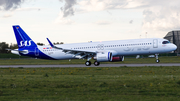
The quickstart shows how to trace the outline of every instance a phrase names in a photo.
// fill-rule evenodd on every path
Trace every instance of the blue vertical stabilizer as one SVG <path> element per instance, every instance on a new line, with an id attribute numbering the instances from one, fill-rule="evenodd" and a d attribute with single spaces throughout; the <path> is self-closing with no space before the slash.
<path id="1" fill-rule="evenodd" d="M 23 30 L 19 25 L 15 25 L 14 27 L 13 25 L 13 28 L 17 42 L 19 48 L 32 47 L 37 47 L 37 46 L 34 42 Z"/>

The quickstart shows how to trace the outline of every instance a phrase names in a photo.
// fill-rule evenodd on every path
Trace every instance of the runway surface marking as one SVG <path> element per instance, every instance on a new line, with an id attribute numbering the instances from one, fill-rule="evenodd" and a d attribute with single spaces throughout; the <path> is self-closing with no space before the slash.
<path id="1" fill-rule="evenodd" d="M 42 68 L 55 67 L 62 67 L 60 68 L 67 67 L 120 67 L 124 66 L 131 67 L 135 67 L 150 66 L 180 66 L 180 63 L 157 63 L 155 64 L 100 64 L 100 66 L 96 66 L 92 65 L 90 66 L 86 66 L 83 64 L 76 64 L 62 65 L 0 65 L 0 68 L 17 68 L 21 67 L 26 68 L 40 68 L 38 67 Z"/>

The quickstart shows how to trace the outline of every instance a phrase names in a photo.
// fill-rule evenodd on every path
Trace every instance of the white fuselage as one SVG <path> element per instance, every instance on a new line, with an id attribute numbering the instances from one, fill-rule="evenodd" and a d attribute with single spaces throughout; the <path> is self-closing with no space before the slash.
<path id="1" fill-rule="evenodd" d="M 100 52 L 113 51 L 117 53 L 115 54 L 121 56 L 134 55 L 149 54 L 153 54 L 164 53 L 174 51 L 177 47 L 177 46 L 171 43 L 167 43 L 163 44 L 164 41 L 168 41 L 166 39 L 156 38 L 149 38 L 145 39 L 139 39 L 123 40 L 111 41 L 97 42 L 81 43 L 69 44 L 55 45 L 58 47 L 62 47 L 60 48 L 67 49 L 88 52 L 88 51 L 92 52 L 96 52 L 96 53 Z M 70 54 L 63 52 L 63 50 L 56 49 L 51 47 L 52 46 L 38 46 L 38 49 L 45 54 L 55 59 L 61 59 L 59 60 L 68 59 L 78 58 L 78 53 L 75 57 L 73 54 Z M 37 53 L 36 53 L 37 55 L 39 54 Z"/>

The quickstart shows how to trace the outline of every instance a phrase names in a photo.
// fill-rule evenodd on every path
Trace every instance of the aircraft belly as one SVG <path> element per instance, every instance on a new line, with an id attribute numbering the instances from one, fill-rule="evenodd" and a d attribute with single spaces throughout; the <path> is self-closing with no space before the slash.
<path id="1" fill-rule="evenodd" d="M 48 52 L 45 54 L 55 59 L 61 60 L 62 59 L 74 59 L 74 58 L 72 54 L 66 54 L 63 52 Z"/>

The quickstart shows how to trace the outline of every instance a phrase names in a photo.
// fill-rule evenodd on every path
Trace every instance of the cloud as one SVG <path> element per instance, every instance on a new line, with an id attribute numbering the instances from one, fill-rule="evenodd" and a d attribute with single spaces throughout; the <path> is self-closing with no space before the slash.
<path id="1" fill-rule="evenodd" d="M 161 0 L 152 4 L 154 4 L 155 5 L 149 4 L 151 6 L 149 7 L 145 9 L 144 8 L 143 15 L 143 24 L 142 26 L 143 30 L 147 30 L 162 31 L 167 31 L 165 32 L 170 31 L 176 29 L 180 29 L 180 15 L 179 11 L 180 7 L 179 8 L 180 1 L 176 0 L 172 2 L 165 2 Z M 150 0 L 152 1 L 148 3 L 152 3 L 153 0 Z"/>
<path id="2" fill-rule="evenodd" d="M 13 14 L 9 13 L 7 14 L 6 14 L 1 17 L 6 18 L 12 17 Z"/>
<path id="3" fill-rule="evenodd" d="M 132 24 L 133 22 L 133 20 L 130 20 L 129 23 Z"/>
<path id="4" fill-rule="evenodd" d="M 135 9 L 143 11 L 142 13 L 143 15 L 142 27 L 142 31 L 147 31 L 155 32 L 163 32 L 160 34 L 164 34 L 168 31 L 176 29 L 180 29 L 180 12 L 179 14 L 180 5 L 179 7 L 180 1 L 178 0 L 173 0 L 173 2 L 170 0 L 147 0 L 143 1 L 145 0 L 82 0 L 76 3 L 79 5 L 79 6 L 76 11 L 84 12 L 103 11 L 109 11 L 115 9 L 123 9 L 121 10 L 128 9 Z M 111 24 L 109 22 L 103 21 L 97 21 L 96 24 L 101 25 Z M 132 20 L 128 23 L 132 24 L 133 22 L 133 20 Z"/>
<path id="5" fill-rule="evenodd" d="M 70 25 L 74 23 L 74 21 L 72 21 L 72 20 L 68 18 L 64 18 L 63 16 L 63 12 L 60 12 L 58 18 L 56 18 L 56 21 L 55 19 L 54 23 L 59 24 Z"/>
<path id="6" fill-rule="evenodd" d="M 96 22 L 95 23 L 95 24 L 100 25 L 108 25 L 112 23 L 107 21 L 101 20 Z"/>
<path id="7" fill-rule="evenodd" d="M 58 0 L 62 2 L 65 1 L 65 3 L 64 7 L 61 7 L 61 11 L 63 12 L 63 17 L 73 16 L 74 14 L 74 10 L 73 6 L 77 3 L 76 0 Z"/>
<path id="8" fill-rule="evenodd" d="M 126 9 L 139 8 L 144 6 L 145 5 L 147 4 L 142 1 L 144 0 L 88 0 L 86 1 L 82 1 L 78 2 L 78 6 L 79 5 L 83 7 L 79 8 L 85 11 L 100 11 L 104 10 L 119 9 Z"/>
<path id="9" fill-rule="evenodd" d="M 13 16 L 16 12 L 20 12 L 25 11 L 25 12 L 30 11 L 40 11 L 42 9 L 40 8 L 18 8 L 12 11 L 6 11 L 4 15 L 1 17 L 6 18 L 8 18 Z"/>
<path id="10" fill-rule="evenodd" d="M 35 8 L 37 7 L 32 8 L 28 7 L 30 8 L 19 8 L 15 10 L 18 11 L 31 11 L 35 10 L 36 11 L 40 11 L 42 9 L 40 8 Z"/>
<path id="11" fill-rule="evenodd" d="M 107 13 L 111 15 L 113 14 L 107 10 Z"/>
<path id="12" fill-rule="evenodd" d="M 24 0 L 0 0 L 0 10 L 9 10 L 18 8 L 18 6 L 20 6 L 23 1 L 24 3 Z"/>

